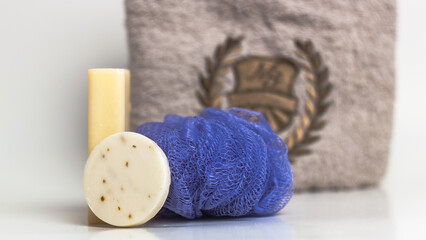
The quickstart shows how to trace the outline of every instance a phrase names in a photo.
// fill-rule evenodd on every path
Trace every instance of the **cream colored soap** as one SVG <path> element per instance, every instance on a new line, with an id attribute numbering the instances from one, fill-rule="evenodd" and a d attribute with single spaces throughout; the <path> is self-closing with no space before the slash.
<path id="1" fill-rule="evenodd" d="M 128 124 L 130 108 L 130 98 L 129 94 L 130 90 L 130 74 L 128 70 L 124 69 L 101 69 L 89 69 L 88 74 L 88 145 L 89 155 L 94 146 L 95 146 L 102 140 L 107 137 L 118 132 L 122 132 L 126 131 Z"/>
<path id="2" fill-rule="evenodd" d="M 96 69 L 88 69 L 88 146 L 89 154 L 96 145 L 105 138 L 113 134 L 126 131 L 128 124 L 130 108 L 130 74 L 127 69 L 105 68 L 100 68 Z M 102 223 L 99 219 L 95 217 L 91 211 L 88 211 L 88 220 L 89 224 L 98 224 Z"/>
<path id="3" fill-rule="evenodd" d="M 117 226 L 131 226 L 143 224 L 155 216 L 162 207 L 167 197 L 170 184 L 170 171 L 167 159 L 161 148 L 154 142 L 150 139 L 140 134 L 129 132 L 123 132 L 109 136 L 96 145 L 90 154 L 85 167 L 83 180 L 85 197 L 90 208 L 96 216 L 105 222 Z"/>

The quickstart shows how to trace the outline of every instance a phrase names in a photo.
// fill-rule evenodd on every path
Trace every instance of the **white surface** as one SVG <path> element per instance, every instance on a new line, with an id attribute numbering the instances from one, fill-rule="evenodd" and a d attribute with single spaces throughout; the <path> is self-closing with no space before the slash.
<path id="1" fill-rule="evenodd" d="M 389 240 L 400 239 L 425 239 L 424 226 L 426 220 L 424 203 L 426 199 L 424 195 L 418 194 L 412 191 L 400 192 L 378 189 L 369 189 L 347 192 L 325 192 L 313 194 L 296 194 L 287 207 L 277 215 L 269 217 L 255 218 L 243 218 L 205 219 L 192 221 L 181 219 L 155 219 L 139 227 L 128 229 L 120 229 L 106 226 L 88 227 L 86 220 L 86 208 L 83 201 L 75 201 L 71 202 L 52 200 L 48 202 L 30 204 L 13 209 L 2 210 L 2 215 L 0 219 L 0 239 L 20 238 L 43 239 L 184 239 L 192 240 L 205 239 L 269 239 L 314 239 L 335 240 L 361 239 L 365 240 L 372 239 L 376 240 L 381 239 Z"/>
<path id="2" fill-rule="evenodd" d="M 391 156 L 388 174 L 379 189 L 352 192 L 300 194 L 296 195 L 280 215 L 266 218 L 249 218 L 191 221 L 156 221 L 144 228 L 128 229 L 96 228 L 86 226 L 86 212 L 81 181 L 87 146 L 87 69 L 97 67 L 125 67 L 127 60 L 126 33 L 124 27 L 124 13 L 121 1 L 84 0 L 64 1 L 51 0 L 27 1 L 0 0 L 0 133 L 0 239 L 109 239 L 126 239 L 139 236 L 156 239 L 172 238 L 193 239 L 203 238 L 218 239 L 252 238 L 257 240 L 263 236 L 280 239 L 425 239 L 426 193 L 425 189 L 426 177 L 426 124 L 426 83 L 424 71 L 426 64 L 426 14 L 426 2 L 421 0 L 399 0 L 399 32 L 397 54 L 397 95 Z"/>
<path id="3" fill-rule="evenodd" d="M 103 140 L 92 150 L 85 166 L 83 178 L 84 191 L 85 197 L 89 207 L 98 218 L 105 222 L 115 226 L 129 226 L 140 225 L 152 219 L 161 209 L 168 195 L 171 180 L 169 165 L 166 156 L 160 147 L 152 140 L 140 134 L 132 132 L 125 132 L 111 135 Z"/>

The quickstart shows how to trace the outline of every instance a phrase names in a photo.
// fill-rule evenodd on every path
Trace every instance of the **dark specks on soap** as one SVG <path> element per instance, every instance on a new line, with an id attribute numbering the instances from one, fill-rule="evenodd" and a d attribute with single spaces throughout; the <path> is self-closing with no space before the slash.
<path id="1" fill-rule="evenodd" d="M 121 185 L 120 190 L 123 191 L 124 191 L 124 189 Z"/>
<path id="2" fill-rule="evenodd" d="M 120 206 L 117 206 L 117 210 L 120 211 L 121 210 Z"/>
<path id="3" fill-rule="evenodd" d="M 127 161 L 126 160 L 125 166 L 128 167 L 129 166 L 129 162 Z"/>
<path id="4" fill-rule="evenodd" d="M 132 214 L 129 214 L 128 217 L 130 220 L 132 218 Z"/>
<path id="5" fill-rule="evenodd" d="M 105 201 L 105 197 L 103 196 L 101 196 L 100 199 L 103 203 Z"/>
<path id="6" fill-rule="evenodd" d="M 148 195 L 148 198 L 151 198 L 151 195 Z"/>
<path id="7" fill-rule="evenodd" d="M 107 151 L 110 151 L 110 148 L 107 148 Z"/>
<path id="8" fill-rule="evenodd" d="M 105 178 L 104 180 L 103 178 L 102 183 L 104 183 L 105 185 L 106 181 Z"/>
<path id="9" fill-rule="evenodd" d="M 152 149 L 152 146 L 149 146 L 149 149 Z"/>
<path id="10" fill-rule="evenodd" d="M 133 148 L 136 148 L 136 145 L 132 145 Z"/>

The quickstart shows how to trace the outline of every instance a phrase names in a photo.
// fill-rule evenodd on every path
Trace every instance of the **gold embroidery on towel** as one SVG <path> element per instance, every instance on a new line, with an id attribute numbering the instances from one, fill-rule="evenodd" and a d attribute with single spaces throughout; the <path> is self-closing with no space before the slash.
<path id="1" fill-rule="evenodd" d="M 263 114 L 270 124 L 273 130 L 278 134 L 291 127 L 290 132 L 283 138 L 289 150 L 290 163 L 294 163 L 296 156 L 310 154 L 309 145 L 319 140 L 320 136 L 314 133 L 322 129 L 326 123 L 321 117 L 326 113 L 332 103 L 325 100 L 333 88 L 328 79 L 329 75 L 328 68 L 324 65 L 320 54 L 316 51 L 311 41 L 295 41 L 296 53 L 299 59 L 298 61 L 282 56 L 239 56 L 242 50 L 241 44 L 242 38 L 227 38 L 224 44 L 218 45 L 212 58 L 206 58 L 206 74 L 199 73 L 199 79 L 202 90 L 197 92 L 197 96 L 201 104 L 205 107 L 211 107 L 222 108 L 226 97 L 229 106 L 249 109 L 257 111 Z M 303 110 L 298 112 L 298 102 L 293 87 L 296 78 L 302 69 L 308 82 L 306 89 L 306 96 Z M 232 70 L 237 86 L 226 96 L 223 92 L 223 85 L 221 78 Z M 293 124 L 291 123 L 296 116 L 300 116 L 300 122 Z"/>

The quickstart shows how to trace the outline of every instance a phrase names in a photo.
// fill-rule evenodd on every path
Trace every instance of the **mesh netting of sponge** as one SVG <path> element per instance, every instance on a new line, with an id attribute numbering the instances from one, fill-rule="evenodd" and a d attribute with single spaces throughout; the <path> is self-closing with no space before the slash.
<path id="1" fill-rule="evenodd" d="M 177 214 L 190 219 L 198 218 L 204 215 L 221 216 L 245 216 L 268 215 L 278 212 L 286 205 L 293 195 L 293 176 L 287 156 L 287 148 L 284 142 L 275 134 L 262 114 L 249 110 L 237 108 L 229 108 L 225 110 L 221 110 L 214 108 L 205 108 L 199 116 L 189 117 L 183 117 L 175 115 L 167 115 L 163 122 L 151 122 L 140 125 L 136 132 L 149 137 L 161 147 L 168 158 L 171 174 L 171 183 L 167 199 L 160 214 L 162 215 Z"/>

